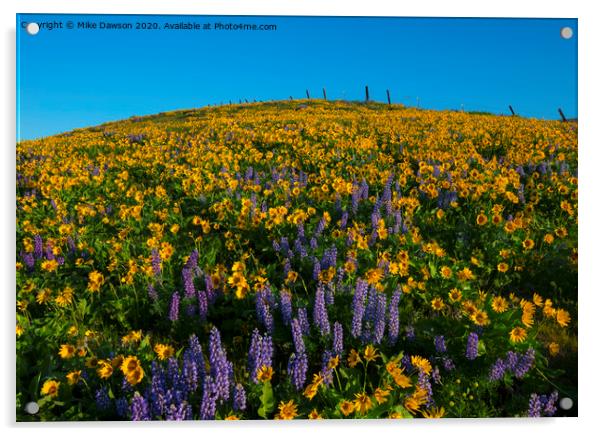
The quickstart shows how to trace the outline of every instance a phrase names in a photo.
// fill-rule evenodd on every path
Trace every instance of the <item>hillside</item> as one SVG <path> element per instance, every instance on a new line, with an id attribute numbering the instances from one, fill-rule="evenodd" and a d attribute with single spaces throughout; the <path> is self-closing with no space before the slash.
<path id="1" fill-rule="evenodd" d="M 577 124 L 484 114 L 422 110 L 394 105 L 302 100 L 200 108 L 132 118 L 17 144 L 17 416 L 19 420 L 121 419 L 191 419 L 455 417 L 577 414 L 557 409 L 558 395 L 577 399 Z M 23 414 L 23 406 L 33 400 L 42 406 L 37 416 Z"/>

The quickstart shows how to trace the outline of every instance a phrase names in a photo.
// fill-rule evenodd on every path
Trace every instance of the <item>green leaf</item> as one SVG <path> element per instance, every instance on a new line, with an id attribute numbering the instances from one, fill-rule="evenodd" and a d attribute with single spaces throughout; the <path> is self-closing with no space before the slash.
<path id="1" fill-rule="evenodd" d="M 478 342 L 478 354 L 479 356 L 484 355 L 487 353 L 484 341 L 483 342 L 482 340 Z"/>
<path id="2" fill-rule="evenodd" d="M 272 386 L 270 381 L 264 382 L 260 399 L 261 403 L 260 409 L 259 407 L 258 411 L 258 415 L 264 419 L 268 419 L 268 415 L 273 411 L 274 407 L 274 402 Z"/>

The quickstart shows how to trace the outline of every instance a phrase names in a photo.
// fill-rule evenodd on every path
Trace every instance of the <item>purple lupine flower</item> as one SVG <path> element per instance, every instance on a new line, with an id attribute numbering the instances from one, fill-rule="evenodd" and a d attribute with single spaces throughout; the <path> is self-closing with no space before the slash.
<path id="1" fill-rule="evenodd" d="M 259 322 L 263 324 L 266 329 L 269 333 L 273 333 L 273 317 L 271 311 L 271 307 L 273 304 L 273 297 L 270 288 L 266 286 L 256 292 L 256 314 Z"/>
<path id="2" fill-rule="evenodd" d="M 434 366 L 433 370 L 432 371 L 431 378 L 435 384 L 440 384 L 442 383 L 441 378 L 440 371 L 438 366 Z"/>
<path id="3" fill-rule="evenodd" d="M 320 331 L 323 336 L 330 334 L 330 326 L 325 301 L 324 291 L 323 287 L 319 285 L 316 291 L 315 298 L 313 314 L 313 319 L 316 326 Z"/>
<path id="4" fill-rule="evenodd" d="M 169 319 L 173 322 L 177 321 L 179 319 L 179 315 L 180 297 L 177 291 L 175 291 L 174 293 L 173 291 L 171 302 L 169 314 Z"/>
<path id="5" fill-rule="evenodd" d="M 357 282 L 352 304 L 353 312 L 352 325 L 352 329 L 351 333 L 354 338 L 357 338 L 361 335 L 363 318 L 365 310 L 365 306 L 366 298 L 368 290 L 368 283 L 360 279 Z"/>
<path id="6" fill-rule="evenodd" d="M 535 352 L 533 348 L 529 348 L 524 355 L 522 355 L 514 369 L 514 373 L 517 378 L 523 378 L 531 368 L 535 360 Z"/>
<path id="7" fill-rule="evenodd" d="M 121 389 L 122 392 L 127 394 L 131 394 L 133 393 L 133 389 L 132 385 L 129 384 L 126 379 L 124 375 L 122 378 Z M 85 378 L 83 377 L 84 371 L 82 371 L 82 372 L 82 378 Z M 86 377 L 88 377 L 87 373 L 86 372 Z M 86 378 L 84 379 L 88 380 L 90 379 Z"/>
<path id="8" fill-rule="evenodd" d="M 155 277 L 160 276 L 161 272 L 161 257 L 157 249 L 153 249 L 151 253 L 151 260 L 152 270 Z"/>
<path id="9" fill-rule="evenodd" d="M 183 354 L 182 371 L 182 376 L 183 382 L 187 392 L 194 392 L 197 390 L 199 383 L 199 372 L 196 359 L 193 352 L 189 349 L 186 349 Z"/>
<path id="10" fill-rule="evenodd" d="M 52 246 L 49 242 L 48 244 L 47 242 L 45 250 L 45 255 L 46 259 L 50 260 L 54 260 L 55 258 L 55 256 L 53 252 Z"/>
<path id="11" fill-rule="evenodd" d="M 136 391 L 132 399 L 131 406 L 131 421 L 147 421 L 151 420 L 147 401 Z"/>
<path id="12" fill-rule="evenodd" d="M 416 339 L 415 331 L 414 327 L 412 325 L 408 325 L 405 329 L 405 336 L 408 341 L 414 341 L 415 337 Z"/>
<path id="13" fill-rule="evenodd" d="M 299 239 L 296 239 L 295 244 L 295 250 L 298 254 L 301 259 L 305 259 L 307 256 L 308 255 L 306 247 L 303 245 Z"/>
<path id="14" fill-rule="evenodd" d="M 399 304 L 401 296 L 401 290 L 397 289 L 393 294 L 389 305 L 388 312 L 388 336 L 389 344 L 392 345 L 396 343 L 398 338 L 399 332 Z"/>
<path id="15" fill-rule="evenodd" d="M 22 258 L 24 263 L 28 270 L 33 270 L 35 265 L 35 261 L 34 256 L 32 253 L 26 253 L 22 252 Z"/>
<path id="16" fill-rule="evenodd" d="M 76 246 L 74 241 L 72 237 L 68 235 L 67 240 L 67 244 L 71 253 L 75 253 L 76 251 Z"/>
<path id="17" fill-rule="evenodd" d="M 277 240 L 274 240 L 272 243 L 273 250 L 278 253 L 281 249 L 280 245 Z"/>
<path id="18" fill-rule="evenodd" d="M 205 284 L 205 291 L 206 295 L 207 305 L 212 304 L 214 303 L 218 295 L 218 294 L 215 289 L 214 285 L 213 280 L 210 274 L 205 274 L 204 280 Z"/>
<path id="19" fill-rule="evenodd" d="M 326 350 L 322 356 L 322 368 L 320 374 L 322 375 L 324 384 L 328 386 L 333 383 L 333 370 L 329 364 L 331 358 L 334 357 L 330 351 Z"/>
<path id="20" fill-rule="evenodd" d="M 345 243 L 347 247 L 351 247 L 353 245 L 354 241 L 354 239 L 351 233 L 348 233 L 346 238 Z"/>
<path id="21" fill-rule="evenodd" d="M 128 413 L 128 408 L 129 408 L 127 400 L 125 397 L 120 397 L 115 400 L 116 411 L 118 416 L 122 418 L 126 418 Z"/>
<path id="22" fill-rule="evenodd" d="M 246 408 L 246 394 L 243 386 L 239 383 L 234 387 L 233 400 L 233 411 L 244 411 Z"/>
<path id="23" fill-rule="evenodd" d="M 308 319 L 307 311 L 306 308 L 300 307 L 299 307 L 297 311 L 297 318 L 302 331 L 303 335 L 307 335 L 306 336 L 310 334 L 310 325 Z"/>
<path id="24" fill-rule="evenodd" d="M 332 245 L 331 247 L 326 250 L 325 251 L 322 258 L 321 264 L 321 268 L 323 269 L 327 269 L 331 267 L 336 267 L 337 259 L 337 249 L 335 245 Z"/>
<path id="25" fill-rule="evenodd" d="M 343 267 L 339 267 L 337 270 L 337 283 L 336 285 L 338 289 L 343 289 L 343 282 L 345 278 L 346 274 L 345 270 Z"/>
<path id="26" fill-rule="evenodd" d="M 545 398 L 545 401 L 542 401 L 543 405 L 543 413 L 547 416 L 552 416 L 556 413 L 557 409 L 555 404 L 558 400 L 558 393 L 559 392 L 555 391 L 547 398 Z"/>
<path id="27" fill-rule="evenodd" d="M 372 229 L 378 229 L 378 223 L 381 217 L 380 212 L 377 210 L 371 214 L 371 219 Z"/>
<path id="28" fill-rule="evenodd" d="M 357 214 L 358 208 L 359 208 L 359 204 L 361 193 L 361 188 L 357 187 L 354 187 L 354 188 L 351 195 L 351 210 L 354 215 Z"/>
<path id="29" fill-rule="evenodd" d="M 332 282 L 329 282 L 326 287 L 325 298 L 325 303 L 329 306 L 333 305 L 335 300 L 334 299 L 334 286 Z"/>
<path id="30" fill-rule="evenodd" d="M 189 353 L 189 358 L 195 362 L 196 367 L 197 371 L 197 375 L 202 382 L 205 376 L 205 360 L 202 348 L 196 335 L 192 334 L 189 338 L 188 344 L 189 344 L 188 348 L 185 352 Z"/>
<path id="31" fill-rule="evenodd" d="M 308 367 L 307 355 L 304 353 L 297 355 L 293 353 L 289 359 L 287 370 L 293 385 L 298 391 L 302 389 L 306 379 L 306 375 Z"/>
<path id="32" fill-rule="evenodd" d="M 217 404 L 216 404 L 218 395 L 215 389 L 212 377 L 208 375 L 205 379 L 203 386 L 203 392 L 200 409 L 200 420 L 211 420 L 215 419 L 215 416 Z"/>
<path id="33" fill-rule="evenodd" d="M 317 259 L 314 259 L 313 272 L 313 276 L 312 274 L 313 279 L 317 281 L 319 279 L 319 275 L 321 271 L 321 266 Z M 312 247 L 313 249 L 317 248 L 317 241 L 316 243 L 316 247 Z M 312 237 L 312 241 L 314 240 Z"/>
<path id="34" fill-rule="evenodd" d="M 303 241 L 305 238 L 305 231 L 304 224 L 301 222 L 297 224 L 297 236 L 298 240 Z"/>
<path id="35" fill-rule="evenodd" d="M 103 386 L 97 390 L 95 394 L 95 398 L 96 406 L 100 411 L 107 411 L 111 406 L 111 401 L 109 397 L 108 391 L 106 386 Z"/>
<path id="36" fill-rule="evenodd" d="M 401 212 L 400 210 L 396 210 L 394 215 L 395 219 L 395 224 L 394 224 L 392 233 L 397 234 L 400 232 L 401 227 L 402 223 L 402 219 Z"/>
<path id="37" fill-rule="evenodd" d="M 185 308 L 185 312 L 188 318 L 189 317 L 194 317 L 195 313 L 196 315 L 196 310 L 195 306 L 191 304 L 187 304 Z"/>
<path id="38" fill-rule="evenodd" d="M 251 379 L 257 384 L 257 371 L 260 367 L 257 365 L 262 348 L 261 345 L 261 336 L 258 329 L 254 329 L 251 338 L 251 344 L 249 347 L 249 354 L 248 358 L 249 374 L 251 374 Z"/>
<path id="39" fill-rule="evenodd" d="M 271 337 L 267 334 L 262 337 L 257 329 L 254 329 L 252 336 L 248 357 L 249 371 L 253 382 L 258 383 L 257 374 L 260 369 L 264 366 L 268 367 L 272 367 L 273 346 Z"/>
<path id="40" fill-rule="evenodd" d="M 452 359 L 448 357 L 444 357 L 443 360 L 443 365 L 444 369 L 448 372 L 450 372 L 455 369 L 455 365 Z"/>
<path id="41" fill-rule="evenodd" d="M 291 322 L 292 318 L 292 294 L 288 291 L 284 289 L 280 291 L 280 308 L 284 325 L 289 326 Z"/>
<path id="42" fill-rule="evenodd" d="M 149 408 L 152 415 L 157 416 L 162 416 L 166 406 L 166 399 L 167 383 L 164 370 L 157 361 L 153 361 L 151 365 L 151 385 L 149 395 L 150 406 Z"/>
<path id="43" fill-rule="evenodd" d="M 305 343 L 304 345 L 301 323 L 296 317 L 291 323 L 291 327 L 294 347 L 297 354 L 301 354 L 305 353 Z"/>
<path id="44" fill-rule="evenodd" d="M 198 303 L 199 316 L 202 320 L 206 320 L 208 311 L 208 299 L 207 292 L 200 290 L 196 291 Z"/>
<path id="45" fill-rule="evenodd" d="M 376 308 L 375 312 L 374 333 L 374 338 L 376 343 L 380 344 L 384 336 L 386 326 L 387 310 L 387 298 L 385 293 L 379 293 L 377 297 Z"/>
<path id="46" fill-rule="evenodd" d="M 445 353 L 447 350 L 445 339 L 443 335 L 437 335 L 439 336 L 435 336 L 434 340 L 435 348 L 437 353 Z"/>
<path id="47" fill-rule="evenodd" d="M 425 372 L 419 369 L 418 377 L 418 381 L 417 385 L 422 388 L 427 392 L 427 400 L 426 404 L 428 408 L 434 405 L 433 394 L 432 387 L 430 382 L 429 377 Z"/>
<path id="48" fill-rule="evenodd" d="M 193 276 L 193 272 L 190 268 L 184 267 L 181 273 L 182 275 L 182 279 L 184 287 L 184 292 L 185 298 L 192 299 L 196 294 L 196 290 L 194 284 Z"/>
<path id="49" fill-rule="evenodd" d="M 366 308 L 364 315 L 364 323 L 366 327 L 364 334 L 366 337 L 363 339 L 370 342 L 369 331 L 370 326 L 374 326 L 376 320 L 377 300 L 377 293 L 376 289 L 371 285 L 368 292 Z"/>
<path id="50" fill-rule="evenodd" d="M 412 369 L 411 359 L 410 355 L 406 354 L 405 353 L 400 362 L 406 371 L 411 371 Z"/>
<path id="51" fill-rule="evenodd" d="M 468 360 L 472 360 L 476 359 L 478 352 L 478 343 L 479 339 L 477 334 L 473 332 L 472 332 L 468 335 L 466 353 L 466 357 Z"/>
<path id="52" fill-rule="evenodd" d="M 498 358 L 494 364 L 492 366 L 490 370 L 489 379 L 491 381 L 497 381 L 503 378 L 505 374 L 506 370 L 506 365 L 504 361 L 503 360 Z"/>
<path id="53" fill-rule="evenodd" d="M 505 365 L 507 369 L 513 372 L 518 364 L 519 356 L 516 352 L 512 351 L 508 351 L 507 355 L 506 356 Z"/>
<path id="54" fill-rule="evenodd" d="M 156 290 L 153 284 L 149 284 L 148 287 L 148 295 L 151 300 L 155 302 L 158 300 L 158 295 Z"/>
<path id="55" fill-rule="evenodd" d="M 166 419 L 168 421 L 182 421 L 187 419 L 187 416 L 191 416 L 191 411 L 189 410 L 191 406 L 185 401 L 184 401 L 177 405 L 172 403 L 168 409 L 167 408 Z"/>
<path id="56" fill-rule="evenodd" d="M 281 254 L 286 255 L 290 249 L 289 243 L 287 237 L 281 237 L 280 246 L 280 250 Z"/>
<path id="57" fill-rule="evenodd" d="M 42 258 L 43 254 L 43 242 L 42 237 L 38 234 L 37 233 L 34 237 L 34 256 L 37 260 L 38 259 Z"/>
<path id="58" fill-rule="evenodd" d="M 338 321 L 334 323 L 333 344 L 333 352 L 338 355 L 342 356 L 344 348 L 343 343 L 343 327 Z"/>
<path id="59" fill-rule="evenodd" d="M 541 417 L 542 405 L 540 399 L 540 398 L 536 393 L 532 393 L 530 397 L 529 404 L 528 416 L 531 417 Z"/>
<path id="60" fill-rule="evenodd" d="M 347 226 L 349 215 L 347 211 L 344 211 L 341 216 L 340 228 L 344 230 Z"/>
<path id="61" fill-rule="evenodd" d="M 326 222 L 323 216 L 318 223 L 315 230 L 314 235 L 316 238 L 320 236 L 324 230 L 326 225 Z"/>
<path id="62" fill-rule="evenodd" d="M 211 370 L 211 377 L 213 381 L 213 387 L 216 394 L 216 400 L 226 401 L 229 399 L 233 373 L 233 368 L 232 363 L 228 361 L 226 353 L 222 346 L 220 334 L 216 327 L 212 327 L 209 340 L 209 358 Z"/>
<path id="63" fill-rule="evenodd" d="M 166 380 L 169 382 L 170 386 L 176 390 L 180 390 L 184 385 L 177 358 L 172 357 L 167 360 L 167 373 Z"/>

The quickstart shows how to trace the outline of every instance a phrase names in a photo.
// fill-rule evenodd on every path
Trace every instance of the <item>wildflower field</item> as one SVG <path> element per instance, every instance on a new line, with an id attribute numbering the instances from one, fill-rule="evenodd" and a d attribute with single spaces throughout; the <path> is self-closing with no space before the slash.
<path id="1" fill-rule="evenodd" d="M 422 110 L 393 105 L 303 100 L 213 107 L 133 118 L 17 144 L 16 331 L 16 420 L 119 420 L 491 417 L 576 415 L 577 404 L 577 124 L 474 113 Z M 576 406 L 566 412 L 557 405 L 562 397 L 571 397 Z M 38 414 L 26 414 L 25 405 L 34 400 L 40 407 Z"/>

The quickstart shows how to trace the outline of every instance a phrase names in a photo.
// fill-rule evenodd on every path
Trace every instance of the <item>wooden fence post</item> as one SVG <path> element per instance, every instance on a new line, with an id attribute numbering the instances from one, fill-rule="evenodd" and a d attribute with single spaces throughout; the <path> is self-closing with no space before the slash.
<path id="1" fill-rule="evenodd" d="M 567 120 L 561 108 L 558 108 L 558 111 L 562 118 L 563 123 L 564 122 L 567 122 Z"/>
<path id="2" fill-rule="evenodd" d="M 508 106 L 510 111 L 513 116 L 515 115 L 515 113 L 511 105 Z"/>
<path id="3" fill-rule="evenodd" d="M 327 97 L 325 88 L 323 88 L 323 94 L 324 100 L 327 100 Z"/>
<path id="4" fill-rule="evenodd" d="M 308 89 L 306 89 L 306 93 L 307 99 L 311 99 L 310 94 Z"/>
<path id="5" fill-rule="evenodd" d="M 365 100 L 367 104 L 369 101 L 369 90 L 367 84 L 365 87 Z"/>
<path id="6" fill-rule="evenodd" d="M 389 106 L 391 106 L 390 90 L 389 92 L 388 88 L 386 91 L 388 103 Z"/>

